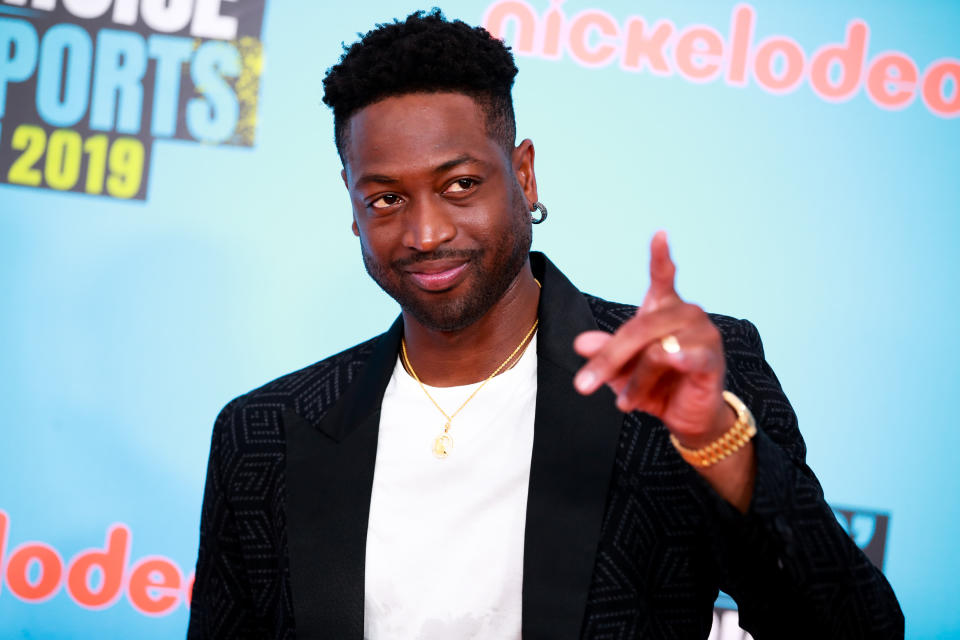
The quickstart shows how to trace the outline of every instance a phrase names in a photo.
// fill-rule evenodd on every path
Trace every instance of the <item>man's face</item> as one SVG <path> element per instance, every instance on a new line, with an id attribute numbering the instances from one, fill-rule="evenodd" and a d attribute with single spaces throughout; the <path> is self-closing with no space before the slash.
<path id="1" fill-rule="evenodd" d="M 498 301 L 514 281 L 527 260 L 531 241 L 529 203 L 536 200 L 532 145 L 527 140 L 510 155 L 488 135 L 483 111 L 471 97 L 455 93 L 418 93 L 388 98 L 360 110 L 349 120 L 343 177 L 352 201 L 354 216 L 353 230 L 360 238 L 364 264 L 369 274 L 408 313 L 428 329 L 452 332 L 475 323 Z"/>

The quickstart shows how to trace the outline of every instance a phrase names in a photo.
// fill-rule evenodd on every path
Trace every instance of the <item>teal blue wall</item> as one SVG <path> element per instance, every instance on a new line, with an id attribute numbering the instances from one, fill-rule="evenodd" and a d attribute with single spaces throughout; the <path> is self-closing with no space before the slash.
<path id="1" fill-rule="evenodd" d="M 919 97 L 900 111 L 880 108 L 861 86 L 845 103 L 823 100 L 804 78 L 791 94 L 772 94 L 752 79 L 741 88 L 720 78 L 704 83 L 623 70 L 615 60 L 603 67 L 583 67 L 567 52 L 557 59 L 521 54 L 515 94 L 519 135 L 534 140 L 541 200 L 550 208 L 549 222 L 535 229 L 535 248 L 546 252 L 580 288 L 610 299 L 639 303 L 645 288 L 648 238 L 660 227 L 670 231 L 681 294 L 713 311 L 749 318 L 760 328 L 769 358 L 796 409 L 814 467 L 832 504 L 889 514 L 884 570 L 903 604 L 909 638 L 960 638 L 959 478 L 954 455 L 960 448 L 955 412 L 960 371 L 957 294 L 960 290 L 960 119 L 935 114 Z M 385 329 L 399 310 L 364 274 L 332 140 L 331 116 L 321 103 L 323 74 L 357 33 L 412 8 L 401 2 L 355 3 L 329 9 L 320 3 L 268 0 L 262 32 L 264 56 L 253 146 L 157 138 L 152 144 L 142 201 L 0 184 L 0 506 L 9 520 L 4 558 L 25 541 L 48 542 L 66 561 L 85 548 L 103 546 L 109 526 L 123 522 L 133 534 L 127 567 L 146 555 L 165 556 L 189 575 L 195 562 L 200 502 L 212 420 L 225 401 L 282 373 L 311 363 Z M 888 49 L 903 52 L 923 74 L 937 60 L 960 57 L 960 5 L 952 2 L 780 2 L 756 0 L 754 44 L 772 35 L 789 36 L 810 56 L 822 46 L 843 41 L 848 23 L 858 18 L 869 26 L 866 60 Z M 44 603 L 25 603 L 13 595 L 0 572 L 0 636 L 179 638 L 189 615 L 182 603 L 160 618 L 141 615 L 123 598 L 103 611 L 81 608 L 61 589 Z M 568 19 L 586 9 L 603 9 L 620 26 L 632 15 L 671 20 L 678 30 L 695 23 L 713 26 L 726 41 L 735 2 L 568 1 L 561 6 Z M 479 24 L 491 3 L 443 2 L 446 14 Z M 10 84 L 3 140 L 17 124 L 11 100 L 34 100 Z M 956 76 L 940 88 L 948 103 L 959 89 Z M 529 5 L 540 15 L 551 7 L 545 0 Z M 339 315 L 348 299 L 352 315 Z"/>

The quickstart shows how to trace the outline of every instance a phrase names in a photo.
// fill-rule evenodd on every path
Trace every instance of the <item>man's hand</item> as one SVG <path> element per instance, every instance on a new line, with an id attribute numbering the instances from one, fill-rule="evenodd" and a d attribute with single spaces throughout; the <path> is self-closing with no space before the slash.
<path id="1" fill-rule="evenodd" d="M 639 410 L 657 416 L 685 448 L 698 449 L 721 437 L 735 423 L 736 415 L 722 398 L 725 369 L 725 359 L 720 333 L 700 307 L 684 302 L 673 287 L 676 268 L 670 257 L 666 234 L 660 231 L 651 240 L 650 287 L 638 312 L 612 335 L 598 330 L 579 334 L 574 343 L 574 349 L 588 360 L 573 380 L 579 393 L 590 394 L 606 383 L 617 396 L 617 407 L 624 412 Z M 706 469 L 697 468 L 718 492 L 744 512 L 749 503 L 754 472 L 753 446 L 749 444 L 734 455 Z"/>
<path id="2" fill-rule="evenodd" d="M 675 266 L 670 257 L 666 234 L 660 231 L 651 240 L 650 287 L 637 314 L 612 335 L 601 331 L 586 332 L 578 336 L 574 344 L 575 351 L 589 360 L 575 377 L 575 386 L 582 394 L 591 394 L 603 384 L 609 385 L 617 395 L 617 407 L 625 412 L 640 410 L 659 417 L 685 447 L 700 448 L 723 434 L 733 423 L 735 416 L 722 399 L 725 362 L 720 333 L 702 309 L 681 299 L 674 288 Z M 680 349 L 674 352 L 664 341 L 671 335 Z"/>

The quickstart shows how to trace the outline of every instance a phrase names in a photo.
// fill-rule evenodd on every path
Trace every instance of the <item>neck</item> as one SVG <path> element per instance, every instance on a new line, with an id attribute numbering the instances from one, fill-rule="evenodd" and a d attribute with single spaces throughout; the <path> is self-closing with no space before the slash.
<path id="1" fill-rule="evenodd" d="M 539 300 L 539 287 L 533 277 L 528 260 L 508 289 L 489 311 L 475 323 L 458 331 L 446 332 L 429 329 L 405 312 L 403 313 L 404 331 L 409 360 L 423 384 L 440 387 L 463 385 L 485 380 L 508 358 L 530 329 L 536 319 Z M 514 362 L 522 355 L 522 350 L 513 358 Z M 513 365 L 511 361 L 504 369 Z"/>

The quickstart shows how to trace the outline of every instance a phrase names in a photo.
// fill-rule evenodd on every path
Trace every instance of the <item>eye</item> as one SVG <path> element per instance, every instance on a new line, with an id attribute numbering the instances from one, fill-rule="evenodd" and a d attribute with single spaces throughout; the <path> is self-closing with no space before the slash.
<path id="1" fill-rule="evenodd" d="M 469 191 L 476 187 L 479 181 L 473 178 L 464 177 L 454 180 L 451 184 L 447 186 L 444 192 L 448 194 L 461 193 Z"/>
<path id="2" fill-rule="evenodd" d="M 389 194 L 384 194 L 371 201 L 367 205 L 368 207 L 379 210 L 388 208 L 399 204 L 402 200 L 400 196 L 396 194 L 388 193 Z"/>

